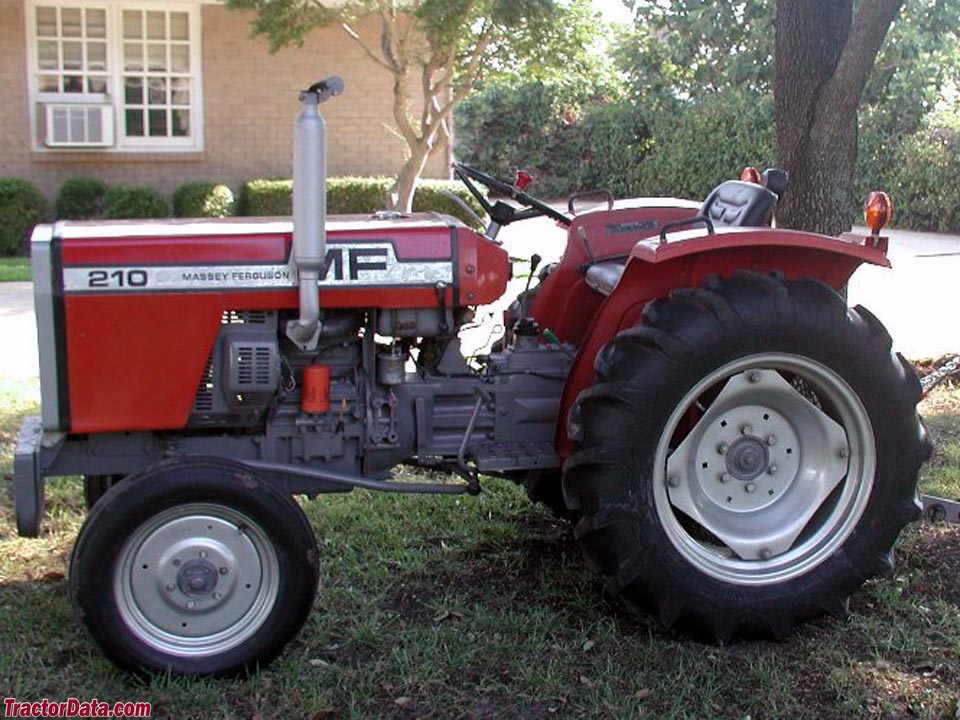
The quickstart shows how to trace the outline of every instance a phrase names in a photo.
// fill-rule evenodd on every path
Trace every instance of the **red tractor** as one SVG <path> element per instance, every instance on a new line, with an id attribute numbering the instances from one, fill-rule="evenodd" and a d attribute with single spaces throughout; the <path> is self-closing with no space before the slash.
<path id="1" fill-rule="evenodd" d="M 864 308 L 848 308 L 840 292 L 861 262 L 889 266 L 879 234 L 833 238 L 770 227 L 784 175 L 770 170 L 762 182 L 724 182 L 702 204 L 676 200 L 621 201 L 580 215 L 562 213 L 525 192 L 526 177 L 507 183 L 463 165 L 454 168 L 493 218 L 483 235 L 444 215 L 325 219 L 324 128 L 317 106 L 343 88 L 331 77 L 302 92 L 294 146 L 294 218 L 128 223 L 60 223 L 35 230 L 32 247 L 41 366 L 42 417 L 25 421 L 16 449 L 16 510 L 21 535 L 38 534 L 47 477 L 84 475 L 90 512 L 73 549 L 68 586 L 79 617 L 111 659 L 126 668 L 226 675 L 266 663 L 295 635 L 310 611 L 317 588 L 319 558 L 312 530 L 293 496 L 364 489 L 416 493 L 477 493 L 481 477 L 513 479 L 572 519 L 587 560 L 629 606 L 653 609 L 667 625 L 716 639 L 788 634 L 796 624 L 824 612 L 843 614 L 848 596 L 868 578 L 891 569 L 891 548 L 904 524 L 918 517 L 915 480 L 930 447 L 915 408 L 921 391 L 913 368 L 895 353 L 884 327 Z M 501 225 L 545 215 L 570 228 L 565 253 L 506 311 L 506 333 L 488 354 L 467 361 L 457 335 L 479 307 L 503 296 L 512 267 L 496 236 Z M 443 483 L 401 483 L 390 478 L 399 463 L 447 470 L 463 479 Z M 489 203 L 476 184 L 515 202 Z"/>

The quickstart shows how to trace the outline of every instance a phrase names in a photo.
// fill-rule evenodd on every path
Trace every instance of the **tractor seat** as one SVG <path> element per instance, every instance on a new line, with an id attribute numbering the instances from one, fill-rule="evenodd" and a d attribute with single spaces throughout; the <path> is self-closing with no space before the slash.
<path id="1" fill-rule="evenodd" d="M 701 207 L 699 214 L 709 218 L 716 225 L 746 227 L 754 227 L 769 226 L 777 200 L 777 195 L 761 185 L 740 181 L 731 180 L 722 183 L 711 192 Z"/>
<path id="2" fill-rule="evenodd" d="M 760 227 L 770 225 L 777 199 L 777 194 L 758 184 L 731 180 L 718 185 L 709 195 L 699 210 L 698 215 L 707 217 L 717 226 Z M 589 267 L 585 274 L 585 281 L 590 287 L 602 295 L 609 296 L 619 281 L 625 266 L 622 262 L 600 262 Z"/>

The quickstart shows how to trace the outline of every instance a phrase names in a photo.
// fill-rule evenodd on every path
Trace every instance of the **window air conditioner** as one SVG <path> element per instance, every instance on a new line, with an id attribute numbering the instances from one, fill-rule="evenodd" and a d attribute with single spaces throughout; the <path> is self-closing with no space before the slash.
<path id="1" fill-rule="evenodd" d="M 45 145 L 49 147 L 108 147 L 114 144 L 113 111 L 112 106 L 100 104 L 45 104 L 44 108 L 45 126 Z"/>

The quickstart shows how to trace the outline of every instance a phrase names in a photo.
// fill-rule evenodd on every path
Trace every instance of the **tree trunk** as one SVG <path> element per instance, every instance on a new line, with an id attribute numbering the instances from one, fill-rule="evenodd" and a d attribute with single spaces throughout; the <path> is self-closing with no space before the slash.
<path id="1" fill-rule="evenodd" d="M 422 140 L 414 144 L 408 144 L 410 155 L 402 167 L 394 184 L 390 191 L 389 204 L 391 209 L 406 213 L 412 212 L 412 203 L 418 181 L 423 171 L 432 149 L 426 142 Z"/>
<path id="2" fill-rule="evenodd" d="M 777 218 L 780 226 L 832 235 L 836 235 L 850 228 L 852 217 L 851 198 L 857 146 L 857 110 L 863 90 L 890 24 L 900 9 L 903 0 L 862 0 L 854 18 L 852 0 L 778 0 L 776 22 L 775 118 L 779 163 L 790 173 L 788 189 L 778 207 Z"/>

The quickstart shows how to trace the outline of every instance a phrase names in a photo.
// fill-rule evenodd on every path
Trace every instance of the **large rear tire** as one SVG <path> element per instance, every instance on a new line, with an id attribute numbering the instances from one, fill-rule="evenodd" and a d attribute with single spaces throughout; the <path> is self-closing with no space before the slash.
<path id="1" fill-rule="evenodd" d="M 915 409 L 921 391 L 912 367 L 892 351 L 889 334 L 864 308 L 849 309 L 833 290 L 814 280 L 787 281 L 754 273 L 739 273 L 729 279 L 711 278 L 703 288 L 674 291 L 668 300 L 650 303 L 638 326 L 620 333 L 597 355 L 597 384 L 579 397 L 575 417 L 581 431 L 579 448 L 564 466 L 564 493 L 569 506 L 582 514 L 575 532 L 590 564 L 608 578 L 608 588 L 630 606 L 652 608 L 667 625 L 720 641 L 746 636 L 787 636 L 796 624 L 825 612 L 843 616 L 849 595 L 869 577 L 892 570 L 892 547 L 904 524 L 919 517 L 916 490 L 918 468 L 929 456 L 931 448 Z"/>
<path id="2" fill-rule="evenodd" d="M 318 584 L 318 555 L 311 528 L 298 504 L 235 463 L 212 459 L 166 461 L 128 478 L 97 501 L 82 528 L 71 557 L 69 591 L 78 616 L 108 657 L 123 668 L 194 674 L 233 675 L 267 665 L 299 630 L 312 607 Z"/>

